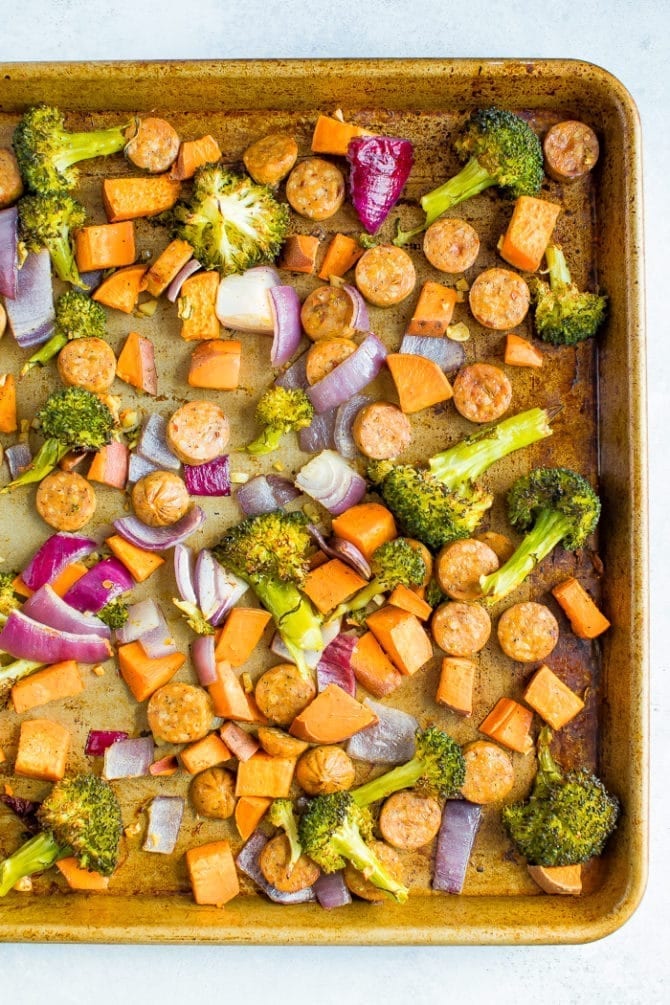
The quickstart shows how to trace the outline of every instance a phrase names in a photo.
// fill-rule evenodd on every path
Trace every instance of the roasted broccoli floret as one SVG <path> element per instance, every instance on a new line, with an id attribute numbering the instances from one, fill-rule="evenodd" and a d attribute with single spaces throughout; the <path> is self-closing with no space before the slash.
<path id="1" fill-rule="evenodd" d="M 227 569 L 249 583 L 261 602 L 272 615 L 278 630 L 301 671 L 312 679 L 302 654 L 304 650 L 319 650 L 323 648 L 321 621 L 300 589 L 309 570 L 309 560 L 312 550 L 312 539 L 307 529 L 308 519 L 301 513 L 278 510 L 246 519 L 228 530 L 214 549 L 217 560 Z"/>
<path id="2" fill-rule="evenodd" d="M 126 623 L 128 619 L 128 605 L 119 598 L 115 598 L 107 603 L 98 613 L 98 617 L 112 630 L 116 630 L 122 628 Z"/>
<path id="3" fill-rule="evenodd" d="M 569 551 L 582 547 L 596 526 L 600 515 L 601 505 L 598 496 L 582 476 L 567 468 L 539 468 L 516 480 L 507 496 L 508 517 L 512 525 L 522 530 L 532 528 L 507 562 L 495 572 L 480 579 L 483 596 L 493 603 L 503 598 L 519 586 L 540 562 L 560 543 Z"/>
<path id="4" fill-rule="evenodd" d="M 372 836 L 372 820 L 369 812 L 356 804 L 349 792 L 340 791 L 317 797 L 311 800 L 299 823 L 299 836 L 304 852 L 326 873 L 331 873 L 343 868 L 347 861 L 363 874 L 368 881 L 400 903 L 407 901 L 409 891 L 389 873 L 365 841 Z"/>
<path id="5" fill-rule="evenodd" d="M 534 280 L 532 290 L 535 303 L 534 317 L 537 334 L 547 343 L 572 346 L 594 336 L 606 317 L 607 296 L 580 291 L 573 282 L 562 249 L 556 245 L 548 245 L 545 254 L 548 268 L 549 284 L 538 279 Z"/>
<path id="6" fill-rule="evenodd" d="M 84 207 L 67 193 L 61 192 L 50 192 L 43 194 L 26 195 L 18 204 L 19 220 L 19 233 L 22 244 L 27 251 L 38 252 L 45 247 L 49 252 L 53 268 L 58 278 L 75 286 L 83 287 L 74 256 L 73 231 L 84 224 L 86 215 Z"/>
<path id="7" fill-rule="evenodd" d="M 538 770 L 531 795 L 526 801 L 506 806 L 502 811 L 503 822 L 513 842 L 529 864 L 551 867 L 579 864 L 601 853 L 608 838 L 616 826 L 619 810 L 618 800 L 607 791 L 599 779 L 584 768 L 564 773 L 550 754 L 551 729 L 543 727 L 538 738 Z"/>
<path id="8" fill-rule="evenodd" d="M 289 219 L 288 206 L 277 201 L 269 187 L 255 183 L 247 176 L 235 174 L 219 164 L 210 164 L 199 169 L 195 175 L 192 193 L 188 199 L 181 201 L 164 217 L 174 236 L 187 241 L 193 249 L 195 258 L 207 269 L 217 269 L 223 276 L 243 272 L 252 267 L 275 259 L 287 234 Z"/>
<path id="9" fill-rule="evenodd" d="M 13 583 L 16 578 L 16 573 L 6 571 L 0 573 L 0 624 L 9 615 L 11 611 L 19 607 L 22 602 L 15 592 Z"/>
<path id="10" fill-rule="evenodd" d="M 256 418 L 264 427 L 262 433 L 245 448 L 247 452 L 253 454 L 267 454 L 277 449 L 283 436 L 288 432 L 297 431 L 310 425 L 314 415 L 314 408 L 303 389 L 286 389 L 280 386 L 272 386 L 261 396 L 256 408 Z"/>
<path id="11" fill-rule="evenodd" d="M 371 566 L 374 578 L 350 600 L 338 606 L 328 619 L 331 621 L 366 607 L 378 594 L 385 593 L 400 585 L 409 586 L 421 585 L 425 577 L 426 566 L 422 556 L 405 538 L 399 537 L 378 547 L 372 555 Z"/>
<path id="12" fill-rule="evenodd" d="M 119 842 L 122 830 L 122 821 L 120 807 L 114 791 L 107 782 L 91 774 L 79 774 L 56 783 L 40 807 L 37 814 L 42 830 L 0 864 L 0 896 L 6 895 L 19 880 L 48 868 L 60 858 L 74 855 L 82 868 L 94 870 L 109 876 L 117 866 Z"/>
<path id="13" fill-rule="evenodd" d="M 71 387 L 52 394 L 38 413 L 37 418 L 45 441 L 30 466 L 16 479 L 1 489 L 0 494 L 10 491 L 19 486 L 41 481 L 69 451 L 96 451 L 111 441 L 115 418 L 108 407 L 94 394 L 82 388 Z"/>
<path id="14" fill-rule="evenodd" d="M 77 174 L 72 165 L 84 160 L 121 151 L 125 145 L 125 126 L 93 131 L 72 133 L 65 130 L 63 114 L 57 109 L 42 104 L 27 110 L 16 127 L 13 138 L 13 145 L 23 180 L 29 189 L 42 193 L 74 189 L 77 179 Z"/>
<path id="15" fill-rule="evenodd" d="M 477 483 L 477 479 L 494 463 L 508 454 L 551 435 L 550 416 L 546 411 L 536 408 L 509 418 L 466 439 L 429 459 L 429 470 L 382 462 L 369 465 L 368 475 L 406 535 L 419 540 L 434 550 L 456 539 L 470 537 L 493 502 L 493 496 Z"/>
<path id="16" fill-rule="evenodd" d="M 298 830 L 298 822 L 292 801 L 285 798 L 280 798 L 273 801 L 268 811 L 267 820 L 274 826 L 284 830 L 290 845 L 291 853 L 287 868 L 287 874 L 290 875 L 302 854 L 302 850 Z"/>
<path id="17" fill-rule="evenodd" d="M 95 337 L 103 340 L 106 336 L 106 317 L 104 309 L 87 294 L 76 290 L 69 290 L 57 299 L 55 307 L 55 334 L 31 356 L 21 370 L 22 376 L 35 366 L 42 366 L 58 354 L 68 341 L 84 337 L 89 338 Z"/>
<path id="18" fill-rule="evenodd" d="M 522 195 L 536 196 L 539 191 L 544 177 L 542 148 L 539 139 L 528 124 L 518 116 L 508 111 L 493 107 L 477 111 L 470 117 L 454 147 L 465 166 L 460 172 L 445 183 L 423 196 L 420 203 L 427 217 L 422 225 L 407 232 L 398 231 L 394 244 L 403 245 L 419 234 L 450 208 L 475 196 L 491 186 L 497 186 L 505 197 L 515 199 Z"/>
<path id="19" fill-rule="evenodd" d="M 186 622 L 193 632 L 199 635 L 211 635 L 215 633 L 215 629 L 206 618 L 198 606 L 192 602 L 174 598 L 172 598 L 172 602 L 185 618 Z"/>
<path id="20" fill-rule="evenodd" d="M 359 806 L 366 806 L 383 799 L 400 790 L 415 787 L 428 794 L 449 798 L 458 794 L 465 780 L 465 763 L 461 747 L 451 736 L 436 727 L 430 727 L 416 732 L 415 755 L 410 761 L 391 770 L 351 791 L 352 797 Z"/>

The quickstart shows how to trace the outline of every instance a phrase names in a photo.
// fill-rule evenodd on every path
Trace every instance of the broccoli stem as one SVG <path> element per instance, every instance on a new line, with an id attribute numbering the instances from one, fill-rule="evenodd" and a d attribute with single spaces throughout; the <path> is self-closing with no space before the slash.
<path id="1" fill-rule="evenodd" d="M 459 173 L 421 198 L 420 203 L 426 215 L 424 223 L 410 231 L 404 232 L 399 230 L 393 243 L 400 247 L 422 232 L 450 208 L 475 196 L 496 183 L 495 179 L 479 162 L 476 158 L 471 158 Z"/>
<path id="2" fill-rule="evenodd" d="M 260 455 L 272 452 L 279 447 L 284 431 L 281 427 L 273 426 L 267 426 L 257 438 L 244 448 L 249 454 Z"/>
<path id="3" fill-rule="evenodd" d="M 248 580 L 261 602 L 273 616 L 277 627 L 285 641 L 300 650 L 320 650 L 324 647 L 320 621 L 314 613 L 308 601 L 294 584 L 268 578 L 249 576 Z"/>
<path id="4" fill-rule="evenodd" d="M 494 463 L 511 453 L 551 435 L 548 415 L 544 409 L 535 408 L 511 417 L 435 456 L 429 460 L 430 472 L 453 492 L 464 482 L 474 481 Z"/>
<path id="5" fill-rule="evenodd" d="M 555 245 L 549 245 L 545 252 L 545 256 L 548 268 L 551 289 L 555 291 L 570 285 L 572 280 L 565 257 L 561 248 Z"/>
<path id="6" fill-rule="evenodd" d="M 0 494 L 4 494 L 20 486 L 39 482 L 51 472 L 69 451 L 69 447 L 55 439 L 47 439 L 33 460 L 32 465 L 17 478 L 0 489 Z"/>
<path id="7" fill-rule="evenodd" d="M 378 579 L 373 579 L 368 585 L 360 590 L 350 601 L 341 604 L 327 617 L 326 625 L 350 613 L 364 609 L 378 594 L 386 592 L 388 588 L 385 584 Z"/>
<path id="8" fill-rule="evenodd" d="M 415 757 L 410 761 L 391 770 L 357 788 L 350 793 L 358 806 L 365 807 L 386 797 L 397 791 L 413 787 L 419 780 L 425 772 L 424 762 L 419 758 Z"/>
<path id="9" fill-rule="evenodd" d="M 126 126 L 87 132 L 66 133 L 62 148 L 54 159 L 55 165 L 60 172 L 81 161 L 118 152 L 123 149 L 126 143 L 125 134 Z"/>
<path id="10" fill-rule="evenodd" d="M 408 898 L 408 891 L 406 887 L 393 878 L 390 874 L 382 865 L 362 837 L 357 827 L 345 821 L 332 836 L 332 843 L 335 850 L 344 858 L 350 861 L 355 868 L 362 873 L 366 879 L 378 888 L 388 893 L 399 903 L 404 903 Z"/>
<path id="11" fill-rule="evenodd" d="M 301 675 L 306 680 L 313 680 L 313 673 L 306 661 L 304 651 L 292 642 L 281 630 L 279 634 L 290 655 Z"/>
<path id="12" fill-rule="evenodd" d="M 59 859 L 70 853 L 70 850 L 59 845 L 51 833 L 43 830 L 22 845 L 15 853 L 4 860 L 0 865 L 0 897 L 4 896 L 23 878 L 48 869 Z"/>
<path id="13" fill-rule="evenodd" d="M 44 366 L 62 350 L 68 341 L 67 335 L 61 334 L 55 334 L 30 357 L 21 370 L 21 376 L 23 376 L 31 369 L 35 366 Z"/>
<path id="14" fill-rule="evenodd" d="M 62 227 L 57 238 L 45 242 L 49 252 L 54 270 L 59 279 L 82 289 L 87 288 L 81 279 L 76 265 L 72 248 L 69 227 Z"/>
<path id="15" fill-rule="evenodd" d="M 480 578 L 481 593 L 490 603 L 494 603 L 506 596 L 522 583 L 540 561 L 550 553 L 574 527 L 568 517 L 558 511 L 550 509 L 542 509 L 539 514 L 535 524 L 508 561 L 494 573 Z"/>
<path id="16" fill-rule="evenodd" d="M 534 790 L 534 795 L 544 792 L 553 784 L 558 783 L 563 779 L 563 773 L 551 754 L 550 747 L 552 732 L 548 726 L 544 726 L 540 731 L 537 743 L 538 772 L 535 779 Z"/>

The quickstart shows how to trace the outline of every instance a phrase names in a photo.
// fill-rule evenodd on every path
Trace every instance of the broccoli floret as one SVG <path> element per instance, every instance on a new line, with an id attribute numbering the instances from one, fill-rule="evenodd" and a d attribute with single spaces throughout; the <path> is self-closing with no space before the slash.
<path id="1" fill-rule="evenodd" d="M 29 251 L 39 252 L 43 247 L 49 251 L 53 268 L 58 278 L 75 286 L 84 287 L 75 263 L 72 232 L 84 224 L 86 215 L 84 207 L 67 193 L 51 193 L 27 195 L 18 203 L 19 221 L 19 233 L 22 244 Z"/>
<path id="2" fill-rule="evenodd" d="M 518 116 L 508 111 L 493 107 L 476 111 L 469 119 L 454 146 L 465 167 L 455 176 L 423 197 L 420 203 L 427 217 L 422 225 L 407 232 L 398 231 L 394 244 L 403 245 L 419 234 L 450 208 L 475 196 L 491 186 L 497 186 L 504 197 L 515 199 L 522 195 L 535 196 L 539 191 L 544 177 L 542 148 L 539 139 L 528 124 Z"/>
<path id="3" fill-rule="evenodd" d="M 72 165 L 84 160 L 121 151 L 125 145 L 125 126 L 93 131 L 72 133 L 66 131 L 64 127 L 64 117 L 58 109 L 44 105 L 29 108 L 16 127 L 13 138 L 13 144 L 23 180 L 29 189 L 41 193 L 69 190 L 75 187 L 77 174 Z"/>
<path id="4" fill-rule="evenodd" d="M 547 343 L 572 346 L 594 336 L 606 317 L 607 296 L 587 292 L 581 292 L 573 282 L 562 249 L 555 245 L 549 245 L 545 252 L 550 283 L 536 279 L 533 284 L 533 296 L 535 303 L 534 319 L 537 333 Z"/>
<path id="5" fill-rule="evenodd" d="M 106 317 L 104 309 L 87 294 L 76 290 L 69 290 L 58 298 L 55 307 L 55 328 L 54 335 L 29 358 L 21 371 L 22 376 L 36 365 L 42 366 L 58 354 L 68 341 L 84 337 L 89 338 L 95 337 L 103 340 L 106 336 Z"/>
<path id="6" fill-rule="evenodd" d="M 297 431 L 310 425 L 314 415 L 314 408 L 303 389 L 286 389 L 280 386 L 274 386 L 266 391 L 260 399 L 256 408 L 256 419 L 265 427 L 263 433 L 245 448 L 250 454 L 267 454 L 277 449 L 283 436 L 290 431 Z"/>
<path id="7" fill-rule="evenodd" d="M 421 585 L 425 577 L 426 568 L 424 560 L 419 551 L 410 544 L 405 538 L 399 537 L 378 547 L 372 555 L 371 566 L 374 578 L 350 600 L 338 606 L 330 616 L 329 621 L 342 617 L 351 612 L 363 609 L 379 594 L 387 592 L 400 585 L 409 586 Z"/>
<path id="8" fill-rule="evenodd" d="M 434 609 L 447 599 L 436 580 L 432 577 L 426 588 L 424 598 L 430 607 Z"/>
<path id="9" fill-rule="evenodd" d="M 312 539 L 307 529 L 308 521 L 303 513 L 278 510 L 246 519 L 228 530 L 214 549 L 215 556 L 224 567 L 249 583 L 260 601 L 272 615 L 278 630 L 304 676 L 311 676 L 302 654 L 304 650 L 322 650 L 321 621 L 300 589 L 309 570 L 309 558 L 312 551 Z"/>
<path id="10" fill-rule="evenodd" d="M 211 635 L 215 633 L 215 629 L 207 620 L 199 607 L 191 602 L 172 598 L 172 601 L 176 608 L 181 612 L 190 628 L 198 635 Z"/>
<path id="11" fill-rule="evenodd" d="M 531 795 L 526 801 L 504 807 L 502 811 L 503 822 L 514 844 L 530 864 L 551 867 L 577 864 L 601 853 L 608 838 L 616 826 L 619 810 L 618 800 L 607 791 L 601 781 L 585 769 L 579 769 L 564 773 L 552 758 L 549 748 L 552 734 L 548 727 L 543 727 L 538 738 L 538 770 Z"/>
<path id="12" fill-rule="evenodd" d="M 491 603 L 497 602 L 518 587 L 541 561 L 560 543 L 569 551 L 582 547 L 596 526 L 600 515 L 601 505 L 598 496 L 582 476 L 567 468 L 539 468 L 516 480 L 507 496 L 508 515 L 512 525 L 522 530 L 532 528 L 507 562 L 491 575 L 480 577 L 481 593 Z"/>
<path id="13" fill-rule="evenodd" d="M 290 875 L 302 854 L 302 850 L 298 830 L 298 822 L 292 801 L 284 797 L 273 801 L 269 809 L 267 816 L 268 821 L 275 827 L 283 829 L 289 841 L 291 852 L 286 874 Z"/>
<path id="14" fill-rule="evenodd" d="M 465 780 L 465 763 L 461 747 L 451 736 L 436 727 L 431 727 L 416 732 L 415 755 L 410 761 L 391 770 L 351 791 L 357 805 L 367 806 L 400 790 L 415 787 L 424 793 L 449 798 L 458 794 Z"/>
<path id="15" fill-rule="evenodd" d="M 369 812 L 356 804 L 349 792 L 341 791 L 313 798 L 299 821 L 299 838 L 305 853 L 327 874 L 342 869 L 348 860 L 368 881 L 388 894 L 400 904 L 407 900 L 409 891 L 388 872 L 365 841 L 372 836 L 372 820 Z"/>
<path id="16" fill-rule="evenodd" d="M 128 606 L 119 598 L 115 598 L 107 603 L 98 613 L 98 617 L 112 630 L 116 630 L 122 628 L 126 623 L 128 619 Z"/>
<path id="17" fill-rule="evenodd" d="M 116 795 L 108 783 L 94 775 L 80 774 L 56 783 L 40 807 L 37 814 L 42 830 L 0 864 L 0 896 L 5 896 L 19 880 L 48 868 L 60 858 L 74 855 L 82 868 L 95 870 L 109 876 L 117 866 L 119 842 L 122 830 L 121 810 Z"/>
<path id="18" fill-rule="evenodd" d="M 196 171 L 192 194 L 188 200 L 180 201 L 164 218 L 170 225 L 173 235 L 187 241 L 193 249 L 195 258 L 207 269 L 217 269 L 223 276 L 243 272 L 252 267 L 275 259 L 287 234 L 289 222 L 289 211 L 287 205 L 277 202 L 270 188 L 256 183 L 246 176 L 236 174 L 217 164 L 209 164 Z"/>
<path id="19" fill-rule="evenodd" d="M 18 608 L 22 602 L 15 592 L 13 584 L 17 574 L 14 572 L 5 571 L 0 573 L 0 622 L 9 615 L 11 611 Z"/>
<path id="20" fill-rule="evenodd" d="M 29 468 L 16 479 L 1 489 L 0 494 L 10 491 L 19 486 L 41 481 L 69 451 L 97 450 L 110 442 L 115 422 L 110 409 L 94 394 L 82 388 L 70 387 L 49 397 L 37 416 L 45 441 Z"/>
<path id="21" fill-rule="evenodd" d="M 430 459 L 428 470 L 383 462 L 369 466 L 368 474 L 405 534 L 419 540 L 434 550 L 456 539 L 470 537 L 493 502 L 493 496 L 475 481 L 494 463 L 510 453 L 551 435 L 548 413 L 541 409 L 533 409 L 507 419 L 464 440 Z"/>

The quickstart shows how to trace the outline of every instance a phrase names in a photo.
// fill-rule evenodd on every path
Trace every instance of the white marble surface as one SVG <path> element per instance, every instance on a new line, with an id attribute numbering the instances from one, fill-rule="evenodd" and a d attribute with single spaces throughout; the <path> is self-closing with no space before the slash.
<path id="1" fill-rule="evenodd" d="M 666 567 L 670 561 L 670 531 L 665 494 L 670 488 L 665 438 L 669 421 L 670 344 L 665 303 L 668 282 L 667 249 L 670 242 L 668 183 L 670 148 L 668 140 L 670 3 L 666 0 L 583 0 L 578 4 L 472 0 L 369 0 L 319 5 L 301 0 L 282 0 L 271 5 L 263 0 L 198 0 L 193 4 L 164 0 L 1 0 L 0 60 L 28 60 L 389 56 L 423 57 L 474 56 L 574 57 L 600 64 L 619 77 L 639 104 L 644 132 L 645 160 L 649 383 L 652 640 L 652 827 L 650 883 L 641 908 L 623 929 L 602 942 L 577 948 L 357 948 L 325 949 L 0 945 L 0 1002 L 14 1005 L 59 1004 L 88 1000 L 98 1005 L 147 1001 L 189 1005 L 206 1000 L 285 1003 L 360 1003 L 382 999 L 387 1005 L 448 1000 L 477 1004 L 485 998 L 498 1003 L 539 1000 L 550 1003 L 610 1002 L 618 1005 L 670 1002 L 667 844 L 670 838 L 667 779 L 670 774 L 669 689 L 670 620 L 667 615 Z"/>

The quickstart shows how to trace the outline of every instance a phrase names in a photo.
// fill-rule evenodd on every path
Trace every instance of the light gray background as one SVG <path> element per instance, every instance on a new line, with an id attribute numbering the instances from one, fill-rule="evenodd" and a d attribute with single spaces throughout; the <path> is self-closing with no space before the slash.
<path id="1" fill-rule="evenodd" d="M 610 1002 L 614 1005 L 670 1002 L 668 824 L 670 619 L 667 614 L 670 543 L 668 447 L 664 443 L 669 425 L 670 355 L 667 302 L 669 229 L 668 180 L 670 146 L 668 138 L 670 1 L 666 0 L 584 0 L 573 3 L 503 0 L 362 0 L 321 4 L 299 0 L 194 0 L 0 0 L 0 60 L 326 57 L 573 57 L 605 66 L 627 86 L 640 108 L 645 142 L 645 177 L 649 372 L 652 643 L 652 819 L 651 872 L 647 896 L 635 916 L 621 931 L 593 946 L 555 948 L 351 948 L 325 949 L 0 945 L 0 1002 L 13 1005 L 91 1001 L 95 1005 L 148 1002 L 192 1004 L 200 1001 L 313 1005 L 458 1001 L 476 1005 L 486 997 L 500 1005 L 537 1000 L 548 1003 Z"/>

